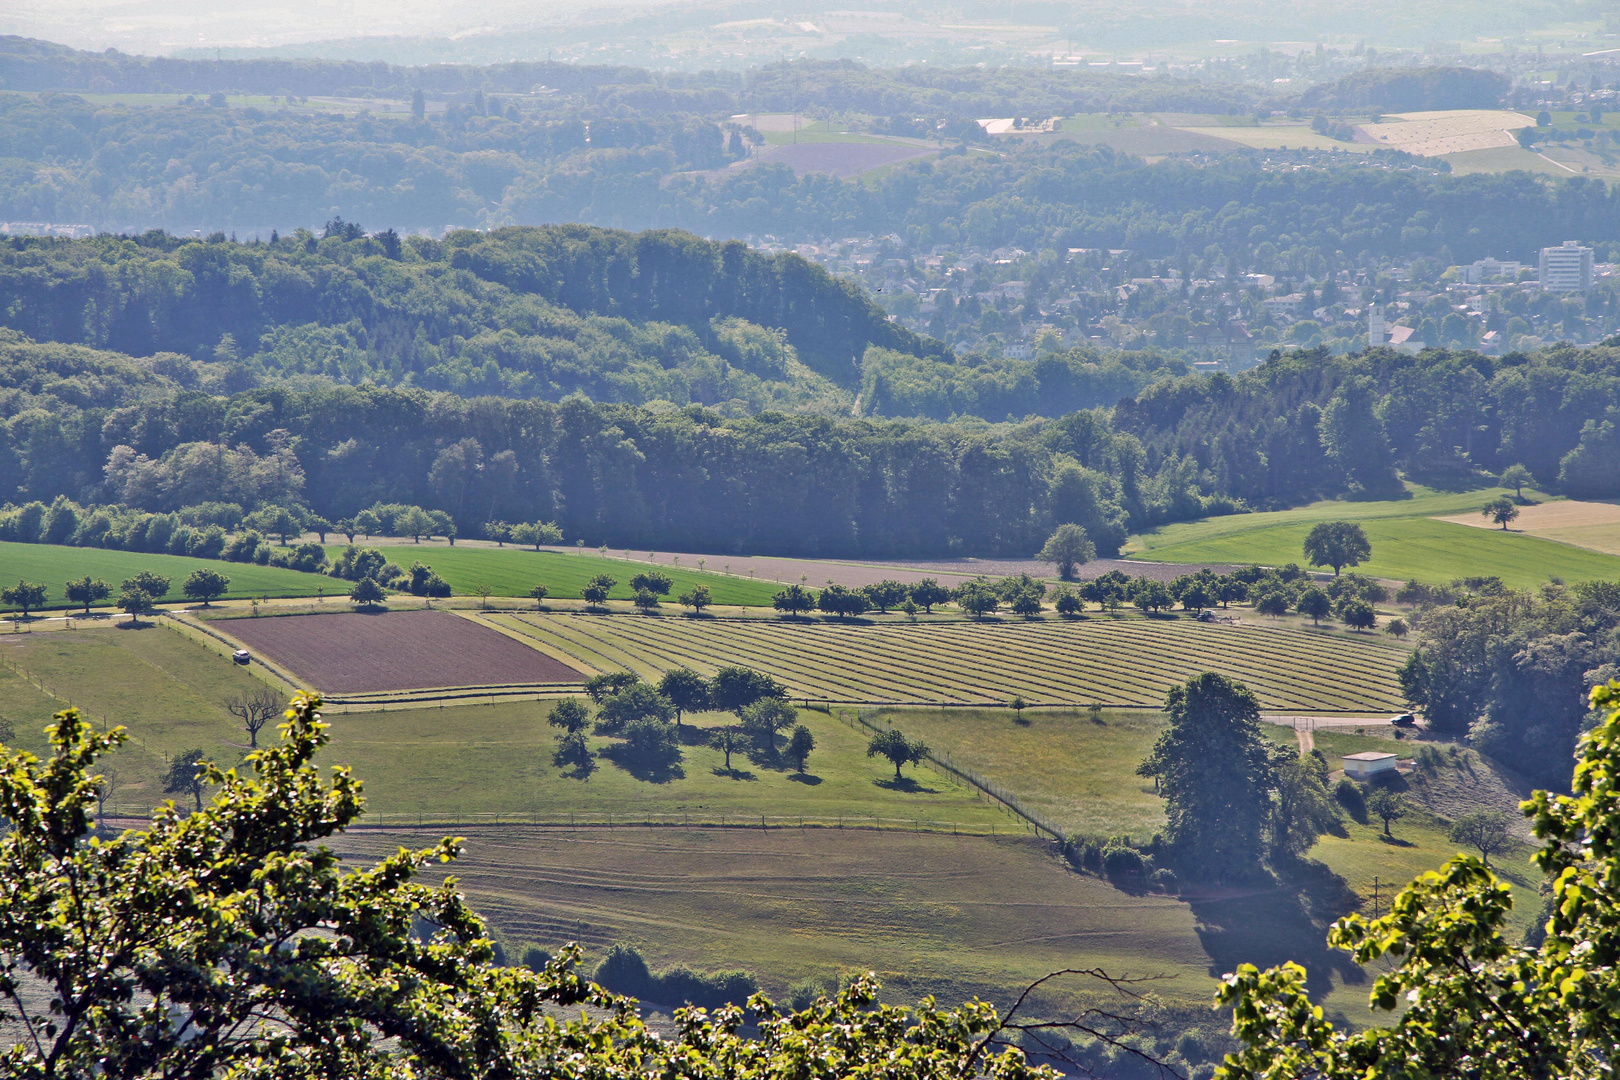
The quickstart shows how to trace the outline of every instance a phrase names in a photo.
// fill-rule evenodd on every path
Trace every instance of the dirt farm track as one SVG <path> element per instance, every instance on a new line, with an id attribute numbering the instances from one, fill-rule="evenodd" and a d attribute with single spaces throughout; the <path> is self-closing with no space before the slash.
<path id="1" fill-rule="evenodd" d="M 233 619 L 216 625 L 257 653 L 285 667 L 316 690 L 333 693 L 363 693 L 449 686 L 502 685 L 528 683 L 579 683 L 585 678 L 580 672 L 497 631 L 444 611 L 423 610 L 370 614 L 354 613 Z"/>

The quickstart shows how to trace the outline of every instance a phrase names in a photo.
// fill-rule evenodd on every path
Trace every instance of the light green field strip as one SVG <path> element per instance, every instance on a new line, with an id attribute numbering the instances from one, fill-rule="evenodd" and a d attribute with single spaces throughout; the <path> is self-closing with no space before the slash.
<path id="1" fill-rule="evenodd" d="M 874 625 L 541 614 L 487 616 L 555 651 L 599 669 L 629 669 L 651 679 L 674 667 L 688 666 L 706 675 L 727 664 L 749 665 L 781 678 L 795 697 L 851 702 L 926 704 L 1000 704 L 1020 695 L 1033 704 L 1084 703 L 1149 707 L 1160 705 L 1168 688 L 1199 672 L 1212 669 L 1247 683 L 1268 709 L 1341 712 L 1386 711 L 1402 707 L 1394 672 L 1408 653 L 1371 636 L 1361 640 L 1280 628 L 1210 626 L 1182 620 L 1123 619 L 1115 621 Z"/>

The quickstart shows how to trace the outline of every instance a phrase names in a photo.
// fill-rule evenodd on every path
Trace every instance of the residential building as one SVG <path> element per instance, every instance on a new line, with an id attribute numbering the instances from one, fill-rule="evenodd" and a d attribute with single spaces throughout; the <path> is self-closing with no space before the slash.
<path id="1" fill-rule="evenodd" d="M 1569 239 L 1556 247 L 1541 248 L 1539 270 L 1539 281 L 1542 289 L 1551 292 L 1583 291 L 1591 287 L 1593 280 L 1593 250 Z"/>

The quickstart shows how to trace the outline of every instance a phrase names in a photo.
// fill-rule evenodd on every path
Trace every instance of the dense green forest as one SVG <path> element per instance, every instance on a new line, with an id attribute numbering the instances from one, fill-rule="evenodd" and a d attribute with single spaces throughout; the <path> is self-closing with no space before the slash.
<path id="1" fill-rule="evenodd" d="M 1004 424 L 835 417 L 773 411 L 731 416 L 695 405 L 593 403 L 577 393 L 558 402 L 463 396 L 411 386 L 347 385 L 315 375 L 271 379 L 233 393 L 227 384 L 239 360 L 168 353 L 142 360 L 62 343 L 35 343 L 12 331 L 0 344 L 0 503 L 48 503 L 59 497 L 166 512 L 209 500 L 306 505 L 334 520 L 377 502 L 416 504 L 451 512 L 463 535 L 475 535 L 484 520 L 558 520 L 570 540 L 670 549 L 854 555 L 1029 554 L 1058 522 L 1082 523 L 1105 554 L 1117 551 L 1128 531 L 1213 513 L 1282 506 L 1332 494 L 1391 494 L 1398 470 L 1416 478 L 1458 484 L 1522 461 L 1545 487 L 1585 496 L 1620 496 L 1620 348 L 1559 348 L 1498 359 L 1434 349 L 1416 356 L 1384 350 L 1334 359 L 1320 349 L 1282 355 L 1241 376 L 1165 376 L 1114 406 Z"/>
<path id="2" fill-rule="evenodd" d="M 189 242 L 161 233 L 78 242 L 21 239 L 0 247 L 0 322 L 36 339 L 79 343 L 136 355 L 170 352 L 216 363 L 199 370 L 219 389 L 243 389 L 266 377 L 315 376 L 348 383 L 411 384 L 467 395 L 558 398 L 579 390 L 598 400 L 847 408 L 866 351 L 874 345 L 936 365 L 948 355 L 943 346 L 894 324 L 859 289 L 795 255 L 765 256 L 737 242 L 716 245 L 673 230 L 631 234 L 579 226 L 453 233 L 443 242 L 385 234 L 376 238 L 335 220 L 321 240 L 306 232 L 269 243 Z"/>

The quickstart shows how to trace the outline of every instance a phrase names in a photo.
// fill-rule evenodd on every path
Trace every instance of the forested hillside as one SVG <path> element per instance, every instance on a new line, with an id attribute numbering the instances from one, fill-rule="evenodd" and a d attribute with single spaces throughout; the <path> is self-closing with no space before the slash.
<path id="1" fill-rule="evenodd" d="M 262 379 L 306 375 L 350 383 L 409 384 L 470 395 L 558 398 L 577 390 L 599 400 L 843 408 L 860 380 L 860 363 L 870 345 L 938 361 L 947 350 L 889 321 L 859 289 L 795 255 L 766 256 L 735 242 L 719 246 L 673 230 L 633 235 L 579 226 L 454 233 L 443 242 L 388 233 L 373 238 L 340 221 L 330 223 L 323 240 L 307 232 L 270 243 L 189 242 L 161 233 L 78 242 L 20 239 L 0 248 L 0 322 L 35 339 L 79 343 L 140 356 L 170 351 L 210 362 L 198 375 L 218 390 L 244 389 Z"/>
<path id="2" fill-rule="evenodd" d="M 952 151 L 871 177 L 843 180 L 822 173 L 800 177 L 780 162 L 714 172 L 745 155 L 756 137 L 702 100 L 656 112 L 631 95 L 594 105 L 570 100 L 507 106 L 479 97 L 420 120 L 396 117 L 321 115 L 295 109 L 225 109 L 198 102 L 151 107 L 93 105 L 76 96 L 0 94 L 0 219 L 85 223 L 103 229 L 245 230 L 267 236 L 271 228 L 316 227 L 337 211 L 370 227 L 417 231 L 574 221 L 621 228 L 678 227 L 711 237 L 899 235 L 912 245 L 1128 248 L 1150 258 L 1177 257 L 1272 273 L 1313 260 L 1323 265 L 1422 255 L 1451 262 L 1529 250 L 1572 237 L 1603 244 L 1620 239 L 1620 198 L 1599 181 L 1575 177 L 1559 183 L 1527 174 L 1452 176 L 1365 160 L 1306 170 L 1269 170 L 1258 155 L 1237 151 L 1210 161 L 1172 160 L 1155 163 L 1072 141 L 998 143 L 998 154 Z M 899 134 L 933 135 L 940 113 L 884 119 Z"/>
<path id="3" fill-rule="evenodd" d="M 1082 523 L 1104 553 L 1116 552 L 1129 530 L 1248 507 L 1276 507 L 1343 493 L 1387 494 L 1397 489 L 1396 473 L 1454 483 L 1522 461 L 1541 485 L 1584 496 L 1620 496 L 1620 348 L 1558 349 L 1500 359 L 1435 350 L 1414 356 L 1382 350 L 1335 359 L 1318 350 L 1288 354 L 1239 377 L 1166 377 L 1114 407 L 1001 425 L 819 417 L 770 411 L 729 418 L 712 409 L 597 403 L 573 395 L 558 403 L 436 393 L 419 387 L 350 386 L 306 375 L 227 394 L 232 360 L 165 353 L 142 361 L 75 346 L 31 343 L 13 332 L 0 345 L 0 503 L 76 501 L 172 512 L 203 501 L 304 505 L 335 520 L 379 501 L 428 505 L 451 513 L 464 535 L 477 535 L 483 521 L 556 519 L 571 540 L 662 549 L 842 555 L 1030 554 L 1058 522 Z"/>

